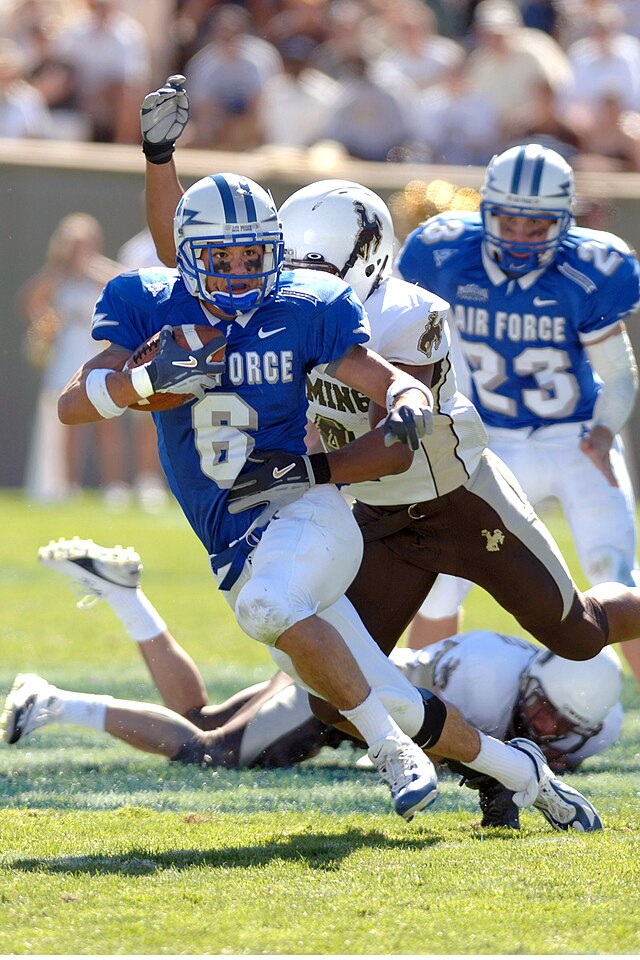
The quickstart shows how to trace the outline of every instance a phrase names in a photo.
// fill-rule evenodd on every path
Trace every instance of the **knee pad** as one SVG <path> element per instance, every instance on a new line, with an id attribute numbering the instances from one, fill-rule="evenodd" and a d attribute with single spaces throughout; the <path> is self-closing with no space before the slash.
<path id="1" fill-rule="evenodd" d="M 586 556 L 584 560 L 584 567 L 585 573 L 591 585 L 607 582 L 617 582 L 629 586 L 637 586 L 636 579 L 637 575 L 627 557 L 620 551 L 610 548 L 595 551 Z"/>
<path id="2" fill-rule="evenodd" d="M 272 647 L 283 633 L 299 619 L 286 596 L 276 596 L 261 583 L 250 579 L 241 589 L 236 600 L 235 613 L 238 624 L 250 637 Z"/>
<path id="3" fill-rule="evenodd" d="M 441 736 L 448 712 L 445 703 L 435 694 L 427 689 L 417 687 L 424 702 L 424 720 L 419 732 L 411 738 L 423 749 L 435 746 Z"/>

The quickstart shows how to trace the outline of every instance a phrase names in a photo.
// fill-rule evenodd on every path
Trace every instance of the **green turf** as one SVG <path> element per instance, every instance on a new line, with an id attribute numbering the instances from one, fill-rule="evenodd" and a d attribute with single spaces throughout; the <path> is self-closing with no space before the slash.
<path id="1" fill-rule="evenodd" d="M 480 830 L 476 795 L 443 775 L 438 803 L 408 825 L 390 811 L 387 791 L 370 771 L 353 768 L 355 753 L 345 745 L 291 771 L 210 771 L 173 765 L 87 730 L 48 727 L 12 748 L 0 744 L 0 954 L 638 954 L 640 950 L 639 888 L 640 694 L 629 676 L 624 688 L 625 724 L 620 742 L 605 754 L 591 759 L 570 780 L 593 799 L 606 822 L 603 833 L 587 836 L 556 834 L 536 811 L 523 812 L 521 833 Z M 0 494 L 0 599 L 2 614 L 0 693 L 5 694 L 17 670 L 34 670 L 65 686 L 156 700 L 141 661 L 113 614 L 101 604 L 79 612 L 65 580 L 36 564 L 37 548 L 52 538 L 79 534 L 103 543 L 133 543 L 143 556 L 145 589 L 204 672 L 213 700 L 274 671 L 266 651 L 241 634 L 214 587 L 204 553 L 176 507 L 154 517 L 137 512 L 106 514 L 95 495 L 65 506 L 36 507 L 7 492 Z M 485 626 L 514 631 L 514 622 L 480 591 L 474 589 L 467 605 L 465 628 Z M 555 515 L 548 520 L 571 562 L 575 562 L 564 526 Z"/>

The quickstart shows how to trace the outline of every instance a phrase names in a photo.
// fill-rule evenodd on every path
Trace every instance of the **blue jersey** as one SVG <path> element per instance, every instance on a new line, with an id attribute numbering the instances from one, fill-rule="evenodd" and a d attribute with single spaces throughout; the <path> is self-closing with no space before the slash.
<path id="1" fill-rule="evenodd" d="M 640 269 L 636 258 L 617 237 L 595 230 L 573 227 L 561 244 L 551 265 L 518 279 L 509 279 L 483 250 L 483 234 L 480 214 L 451 213 L 435 216 L 410 234 L 398 256 L 397 269 L 402 277 L 438 294 L 451 303 L 450 322 L 455 323 L 472 377 L 471 397 L 486 425 L 505 428 L 536 427 L 561 422 L 589 421 L 602 383 L 588 361 L 585 346 L 601 338 L 636 308 L 640 299 Z"/>
<path id="2" fill-rule="evenodd" d="M 160 459 L 169 484 L 190 523 L 210 554 L 215 554 L 242 537 L 261 508 L 236 515 L 230 515 L 225 504 L 228 492 L 252 450 L 283 450 L 293 454 L 305 453 L 306 401 L 306 375 L 314 366 L 342 358 L 351 347 L 369 340 L 369 326 L 363 308 L 347 284 L 331 275 L 303 270 L 283 273 L 278 293 L 255 310 L 234 320 L 221 320 L 208 313 L 186 289 L 177 271 L 155 268 L 122 274 L 108 283 L 96 305 L 91 335 L 131 350 L 166 325 L 213 324 L 227 335 L 226 368 L 219 386 L 207 391 L 202 399 L 190 401 L 177 408 L 153 414 L 157 429 Z"/>

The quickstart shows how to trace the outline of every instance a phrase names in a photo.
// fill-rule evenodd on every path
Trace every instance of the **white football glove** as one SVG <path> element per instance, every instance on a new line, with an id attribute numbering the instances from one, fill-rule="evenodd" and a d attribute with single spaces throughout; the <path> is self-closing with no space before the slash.
<path id="1" fill-rule="evenodd" d="M 150 162 L 157 163 L 164 163 L 169 161 L 175 149 L 175 142 L 183 133 L 189 118 L 189 100 L 184 86 L 185 76 L 174 75 L 169 77 L 161 88 L 146 95 L 140 110 L 143 151 Z"/>

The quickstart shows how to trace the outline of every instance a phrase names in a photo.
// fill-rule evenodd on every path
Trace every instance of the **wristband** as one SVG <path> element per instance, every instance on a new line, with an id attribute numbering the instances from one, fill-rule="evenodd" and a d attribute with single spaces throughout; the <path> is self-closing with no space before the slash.
<path id="1" fill-rule="evenodd" d="M 142 146 L 142 150 L 146 158 L 149 162 L 157 165 L 168 163 L 171 159 L 175 150 L 175 141 L 166 141 L 162 143 L 154 144 L 143 139 Z"/>
<path id="2" fill-rule="evenodd" d="M 89 373 L 85 381 L 85 389 L 87 397 L 94 408 L 100 415 L 103 419 L 110 419 L 122 415 L 128 407 L 119 407 L 113 400 L 106 386 L 106 380 L 107 376 L 117 371 L 109 369 L 93 369 Z"/>
<path id="3" fill-rule="evenodd" d="M 326 453 L 321 452 L 310 454 L 308 458 L 314 478 L 315 484 L 322 484 L 331 482 L 331 471 L 329 461 Z"/>
<path id="4" fill-rule="evenodd" d="M 413 389 L 418 390 L 424 395 L 430 407 L 433 405 L 433 397 L 431 392 L 428 387 L 415 378 L 404 372 L 400 372 L 388 388 L 386 396 L 386 406 L 387 412 L 391 412 L 395 400 L 403 393 Z"/>
<path id="5" fill-rule="evenodd" d="M 131 381 L 131 385 L 141 399 L 145 399 L 152 395 L 155 391 L 152 385 L 146 364 L 130 369 Z"/>

